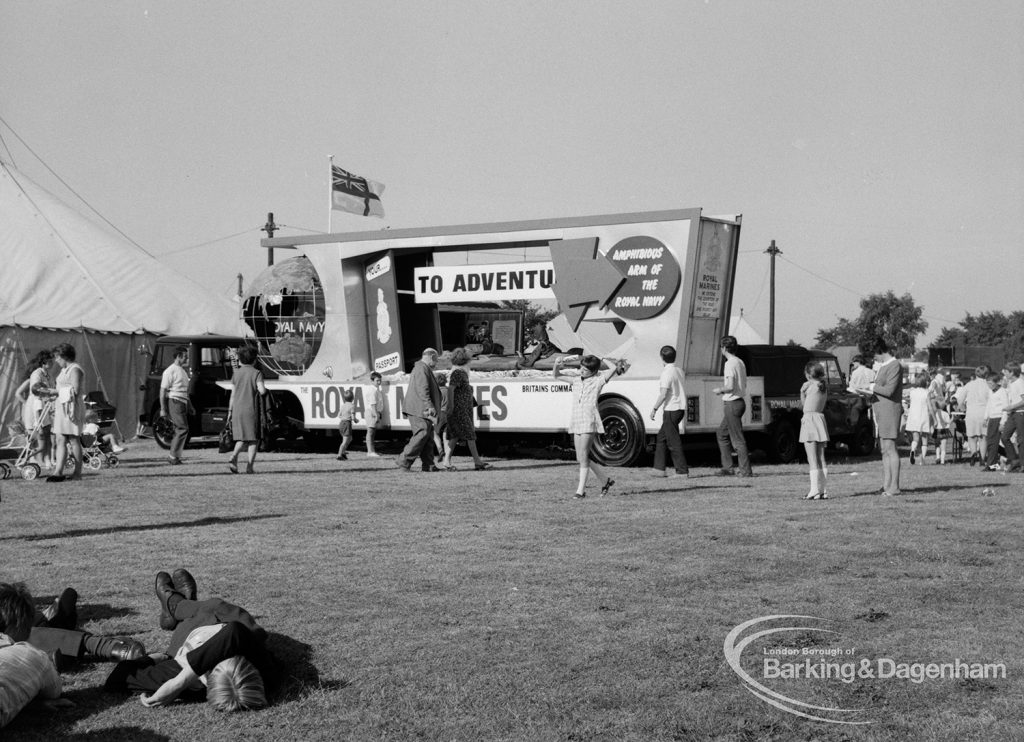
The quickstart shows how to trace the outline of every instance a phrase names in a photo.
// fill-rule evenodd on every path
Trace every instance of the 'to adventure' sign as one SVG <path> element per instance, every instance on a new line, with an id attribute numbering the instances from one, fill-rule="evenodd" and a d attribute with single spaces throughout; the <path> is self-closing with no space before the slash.
<path id="1" fill-rule="evenodd" d="M 415 302 L 434 303 L 557 298 L 562 311 L 576 329 L 590 303 L 608 309 L 624 319 L 641 320 L 656 317 L 671 305 L 681 282 L 681 270 L 671 250 L 661 241 L 649 236 L 634 236 L 619 241 L 603 256 L 597 250 L 597 238 L 573 239 L 552 243 L 552 262 L 423 267 L 414 269 Z"/>

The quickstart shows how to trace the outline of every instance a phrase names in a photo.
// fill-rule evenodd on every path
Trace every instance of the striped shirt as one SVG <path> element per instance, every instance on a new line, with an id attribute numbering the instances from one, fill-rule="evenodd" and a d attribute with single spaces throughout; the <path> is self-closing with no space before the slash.
<path id="1" fill-rule="evenodd" d="M 61 681 L 54 665 L 46 653 L 24 642 L 14 642 L 6 634 L 0 633 L 0 727 L 6 726 L 25 706 L 38 696 L 48 699 L 60 698 L 62 688 Z"/>

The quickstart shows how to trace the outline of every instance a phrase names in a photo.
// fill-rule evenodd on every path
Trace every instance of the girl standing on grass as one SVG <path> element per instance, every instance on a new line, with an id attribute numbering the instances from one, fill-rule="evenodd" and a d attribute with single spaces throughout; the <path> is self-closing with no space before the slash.
<path id="1" fill-rule="evenodd" d="M 927 442 L 935 428 L 935 410 L 934 398 L 929 389 L 931 380 L 926 372 L 919 372 L 914 379 L 914 385 L 909 394 L 909 408 L 907 414 L 906 430 L 912 434 L 912 440 L 910 448 L 910 465 L 916 464 L 917 449 L 921 447 L 919 464 L 924 465 L 927 452 Z"/>
<path id="2" fill-rule="evenodd" d="M 800 391 L 803 413 L 801 424 L 799 439 L 804 444 L 809 466 L 810 488 L 805 498 L 809 500 L 827 499 L 824 449 L 829 437 L 823 413 L 827 398 L 824 367 L 819 362 L 811 361 L 805 367 L 805 381 Z"/>
<path id="3" fill-rule="evenodd" d="M 585 497 L 585 489 L 588 473 L 592 470 L 599 481 L 603 481 L 601 496 L 606 495 L 614 483 L 605 468 L 592 461 L 589 454 L 591 444 L 595 435 L 605 433 L 598 409 L 598 399 L 603 386 L 615 375 L 624 373 L 626 366 L 621 360 L 602 373 L 600 369 L 603 360 L 593 355 L 585 355 L 580 359 L 581 373 L 579 379 L 572 384 L 573 392 L 572 416 L 568 432 L 573 434 L 577 460 L 579 465 L 579 479 L 574 498 L 580 499 Z M 567 378 L 561 372 L 560 365 L 562 358 L 555 360 L 552 371 L 555 378 Z"/>

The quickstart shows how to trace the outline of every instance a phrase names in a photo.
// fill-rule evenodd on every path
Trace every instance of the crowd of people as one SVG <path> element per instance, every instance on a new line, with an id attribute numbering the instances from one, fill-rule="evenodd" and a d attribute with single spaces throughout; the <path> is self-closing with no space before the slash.
<path id="1" fill-rule="evenodd" d="M 882 494 L 899 494 L 900 460 L 896 444 L 904 433 L 910 437 L 910 464 L 925 464 L 931 445 L 936 463 L 947 463 L 951 445 L 963 445 L 969 463 L 993 470 L 1020 471 L 1019 449 L 1024 432 L 1024 387 L 1020 364 L 1006 363 L 999 374 L 982 365 L 966 383 L 941 368 L 932 373 L 921 371 L 905 381 L 903 368 L 883 339 L 876 341 L 872 355 L 853 357 L 848 388 L 869 400 L 882 460 Z M 413 367 L 403 402 L 403 414 L 409 421 L 411 436 L 396 464 L 407 471 L 418 460 L 423 471 L 454 470 L 453 451 L 462 442 L 468 447 L 476 471 L 489 468 L 477 449 L 474 421 L 476 402 L 469 380 L 470 352 L 460 347 L 452 351 L 450 372 L 435 372 L 439 351 L 428 347 Z M 83 371 L 70 344 L 62 344 L 33 358 L 28 377 L 19 389 L 26 430 L 36 430 L 39 445 L 33 456 L 52 472 L 46 481 L 81 478 L 83 438 L 117 452 L 123 451 L 114 436 L 101 430 L 82 408 Z M 615 483 L 607 471 L 589 456 L 593 438 L 604 432 L 597 405 L 604 383 L 629 368 L 623 361 L 579 355 L 579 376 L 564 376 L 560 354 L 551 369 L 554 377 L 573 381 L 572 413 L 566 429 L 573 437 L 580 474 L 574 497 L 583 499 L 590 471 L 606 494 Z M 264 399 L 268 393 L 252 345 L 239 348 L 227 416 L 232 442 L 228 466 L 231 473 L 239 473 L 239 456 L 246 454 L 244 472 L 252 475 L 264 427 Z M 721 397 L 723 417 L 717 436 L 721 462 L 720 475 L 753 476 L 741 420 L 746 410 L 746 369 L 733 336 L 724 336 L 719 344 L 724 358 L 723 383 L 712 391 Z M 672 346 L 661 348 L 663 370 L 650 415 L 653 421 L 659 409 L 664 411 L 655 447 L 653 476 L 666 477 L 669 457 L 677 476 L 689 476 L 679 428 L 685 413 L 684 377 Z M 827 398 L 823 367 L 814 362 L 808 364 L 800 394 L 803 413 L 800 435 L 809 463 L 809 499 L 828 499 L 824 449 L 830 438 L 823 414 Z M 178 465 L 188 434 L 189 398 L 188 349 L 181 345 L 162 375 L 159 410 L 175 427 L 167 460 Z M 373 373 L 365 405 L 367 457 L 378 458 L 374 441 L 385 410 L 381 374 Z M 353 393 L 345 389 L 337 424 L 341 440 L 336 458 L 347 460 L 356 421 Z M 69 477 L 63 474 L 68 455 L 76 462 Z M 551 355 L 553 347 L 538 339 L 542 354 Z M 53 363 L 60 372 L 53 378 Z"/>

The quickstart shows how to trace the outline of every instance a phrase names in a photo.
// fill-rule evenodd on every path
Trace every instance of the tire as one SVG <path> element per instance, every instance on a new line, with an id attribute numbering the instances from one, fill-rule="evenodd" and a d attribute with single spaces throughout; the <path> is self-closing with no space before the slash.
<path id="1" fill-rule="evenodd" d="M 119 459 L 114 455 L 110 455 L 107 459 L 107 465 L 111 468 L 116 468 L 119 464 Z"/>
<path id="2" fill-rule="evenodd" d="M 792 463 L 798 460 L 802 446 L 799 442 L 798 436 L 792 423 L 787 419 L 782 419 L 773 424 L 767 433 L 767 453 L 770 461 L 777 463 Z"/>
<path id="3" fill-rule="evenodd" d="M 170 419 L 159 414 L 159 407 L 154 409 L 149 418 L 152 422 L 151 426 L 154 439 L 159 447 L 169 451 L 174 433 L 174 426 Z M 188 433 L 186 436 L 185 445 L 187 445 L 190 437 Z"/>
<path id="4" fill-rule="evenodd" d="M 0 462 L 0 479 L 8 479 L 11 475 L 11 470 L 7 464 Z"/>
<path id="5" fill-rule="evenodd" d="M 874 452 L 876 443 L 875 439 L 873 422 L 869 419 L 863 419 L 858 424 L 848 443 L 850 454 L 858 456 L 871 456 Z"/>
<path id="6" fill-rule="evenodd" d="M 89 468 L 94 470 L 98 470 L 102 468 L 103 462 L 102 458 L 99 455 L 95 455 L 88 458 L 87 464 Z"/>
<path id="7" fill-rule="evenodd" d="M 29 481 L 37 479 L 41 472 L 41 468 L 38 464 L 30 463 L 23 467 L 21 473 L 23 479 Z"/>
<path id="8" fill-rule="evenodd" d="M 591 455 L 601 465 L 620 467 L 628 466 L 636 462 L 643 452 L 645 441 L 644 425 L 640 414 L 627 400 L 617 397 L 608 397 L 599 401 L 598 409 L 606 432 L 595 436 L 591 448 Z"/>

